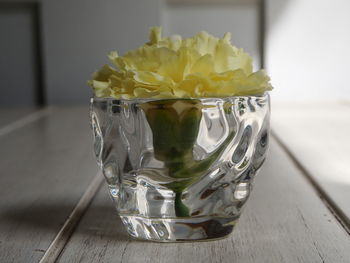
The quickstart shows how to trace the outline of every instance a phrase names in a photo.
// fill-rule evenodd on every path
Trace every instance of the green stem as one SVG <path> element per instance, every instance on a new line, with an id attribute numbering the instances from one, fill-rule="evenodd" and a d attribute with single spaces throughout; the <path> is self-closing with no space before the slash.
<path id="1" fill-rule="evenodd" d="M 189 217 L 189 209 L 183 203 L 181 198 L 182 196 L 182 192 L 176 192 L 175 195 L 175 215 L 178 217 Z"/>

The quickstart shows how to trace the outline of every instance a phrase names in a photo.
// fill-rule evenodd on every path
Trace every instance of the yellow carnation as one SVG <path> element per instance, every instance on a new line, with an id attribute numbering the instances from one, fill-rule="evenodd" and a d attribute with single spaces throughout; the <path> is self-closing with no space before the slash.
<path id="1" fill-rule="evenodd" d="M 137 49 L 128 52 L 123 56 L 119 56 L 117 52 L 112 52 L 108 57 L 116 68 L 106 65 L 94 74 L 89 83 L 97 97 L 110 97 L 127 99 L 138 98 L 188 98 L 211 97 L 221 97 L 245 95 L 256 95 L 272 89 L 268 77 L 263 70 L 252 72 L 252 59 L 250 55 L 232 45 L 230 41 L 231 35 L 227 32 L 221 40 L 205 32 L 201 32 L 191 38 L 183 39 L 177 35 L 162 39 L 160 27 L 155 27 L 150 30 L 149 42 Z"/>

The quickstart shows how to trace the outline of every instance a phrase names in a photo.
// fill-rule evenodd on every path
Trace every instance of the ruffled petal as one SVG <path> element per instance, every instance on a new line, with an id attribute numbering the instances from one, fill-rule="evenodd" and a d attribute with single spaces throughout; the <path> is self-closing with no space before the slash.
<path id="1" fill-rule="evenodd" d="M 177 35 L 165 38 L 161 37 L 161 27 L 154 27 L 150 29 L 149 40 L 146 44 L 121 56 L 115 51 L 109 54 L 109 59 L 116 68 L 106 65 L 93 74 L 93 78 L 89 83 L 98 97 L 133 98 L 186 98 L 209 97 L 218 97 L 259 94 L 272 89 L 269 78 L 263 70 L 252 73 L 252 59 L 249 54 L 231 44 L 231 34 L 227 33 L 220 39 L 201 31 L 192 38 L 183 39 Z"/>

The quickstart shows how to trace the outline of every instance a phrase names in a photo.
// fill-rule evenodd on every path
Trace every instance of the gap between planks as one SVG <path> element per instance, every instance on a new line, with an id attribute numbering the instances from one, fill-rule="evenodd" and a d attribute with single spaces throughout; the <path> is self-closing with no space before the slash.
<path id="1" fill-rule="evenodd" d="M 271 129 L 271 134 L 277 143 L 287 155 L 308 181 L 314 189 L 321 200 L 346 232 L 350 235 L 350 221 L 335 202 L 332 199 L 322 188 L 303 165 L 288 148 L 276 133 Z"/>
<path id="2" fill-rule="evenodd" d="M 86 211 L 101 185 L 103 181 L 103 175 L 99 172 L 89 185 L 87 189 L 58 233 L 40 261 L 40 263 L 50 263 L 56 261 L 66 245 L 74 230 L 77 226 L 80 220 Z M 296 166 L 311 184 L 316 191 L 321 200 L 334 216 L 346 232 L 350 235 L 350 226 L 349 221 L 347 218 L 333 201 L 323 190 L 312 177 L 310 174 L 291 152 L 277 135 L 272 130 L 271 132 L 272 137 L 276 140 L 277 144 L 281 147 Z"/>
<path id="3" fill-rule="evenodd" d="M 50 245 L 41 259 L 39 263 L 48 263 L 55 262 L 66 245 L 73 232 L 77 226 L 80 220 L 86 211 L 101 185 L 103 181 L 103 177 L 100 171 L 97 174 L 91 182 L 86 190 L 75 207 L 54 239 Z"/>
<path id="4" fill-rule="evenodd" d="M 38 120 L 43 117 L 44 117 L 48 115 L 53 111 L 53 107 L 51 106 L 50 106 L 43 109 L 41 109 L 37 111 L 19 119 L 9 124 L 4 126 L 5 127 L 0 128 L 0 136 L 3 136 L 14 131 L 27 125 Z"/>

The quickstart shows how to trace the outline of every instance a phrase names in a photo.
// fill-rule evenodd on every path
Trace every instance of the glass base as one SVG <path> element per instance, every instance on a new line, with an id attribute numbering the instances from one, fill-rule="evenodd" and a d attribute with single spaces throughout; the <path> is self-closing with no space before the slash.
<path id="1" fill-rule="evenodd" d="M 120 216 L 129 234 L 134 237 L 140 239 L 158 242 L 179 242 L 202 241 L 206 241 L 224 238 L 232 232 L 235 225 L 238 220 L 238 217 L 223 218 L 208 217 L 190 218 L 146 218 L 138 216 Z"/>

